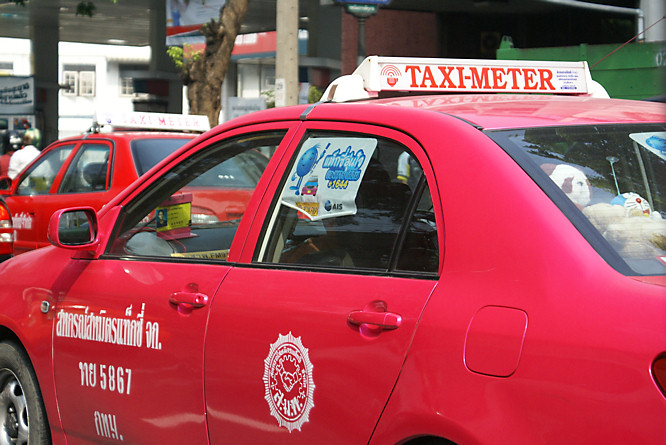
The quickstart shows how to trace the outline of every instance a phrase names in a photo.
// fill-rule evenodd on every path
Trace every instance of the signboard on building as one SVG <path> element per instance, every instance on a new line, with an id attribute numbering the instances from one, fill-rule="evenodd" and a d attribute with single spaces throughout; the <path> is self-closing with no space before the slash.
<path id="1" fill-rule="evenodd" d="M 181 46 L 185 43 L 190 43 L 197 42 L 202 40 L 202 35 L 199 31 L 203 24 L 207 23 L 212 19 L 219 19 L 220 14 L 220 10 L 225 4 L 227 0 L 167 0 L 166 3 L 166 42 L 167 46 Z"/>
<path id="2" fill-rule="evenodd" d="M 225 120 L 229 120 L 249 113 L 265 109 L 266 107 L 266 101 L 262 98 L 252 98 L 230 97 L 228 99 L 228 108 L 226 113 Z"/>
<path id="3" fill-rule="evenodd" d="M 35 94 L 34 77 L 4 76 L 0 76 L 0 114 L 9 115 L 34 114 L 35 106 Z"/>

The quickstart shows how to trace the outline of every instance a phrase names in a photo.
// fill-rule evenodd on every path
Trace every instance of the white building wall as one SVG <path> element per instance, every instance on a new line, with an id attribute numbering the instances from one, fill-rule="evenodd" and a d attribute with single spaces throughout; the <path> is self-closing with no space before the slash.
<path id="1" fill-rule="evenodd" d="M 95 94 L 91 96 L 65 95 L 61 89 L 59 96 L 59 138 L 83 133 L 92 125 L 94 116 L 97 110 L 117 112 L 133 111 L 133 96 L 121 95 L 121 65 L 145 65 L 147 70 L 150 59 L 150 47 L 137 47 L 59 42 L 59 83 L 63 85 L 63 68 L 68 65 L 91 65 L 95 67 Z M 30 39 L 0 38 L 0 62 L 12 64 L 12 76 L 32 76 L 32 55 Z"/>
<path id="2" fill-rule="evenodd" d="M 59 138 L 82 133 L 91 126 L 97 111 L 128 112 L 133 110 L 132 96 L 121 96 L 120 68 L 121 64 L 139 64 L 148 66 L 150 58 L 150 47 L 135 47 L 59 42 L 59 79 L 63 83 L 63 73 L 65 66 L 95 65 L 95 96 L 73 96 L 61 93 L 59 100 Z"/>

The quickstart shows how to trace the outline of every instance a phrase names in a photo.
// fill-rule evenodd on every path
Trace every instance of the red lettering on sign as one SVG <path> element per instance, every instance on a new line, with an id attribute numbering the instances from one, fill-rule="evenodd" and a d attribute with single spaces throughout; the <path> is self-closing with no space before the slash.
<path id="1" fill-rule="evenodd" d="M 433 74 L 429 66 L 425 66 L 422 82 L 420 86 L 422 88 L 435 88 L 437 85 L 434 79 Z M 430 85 L 426 85 L 426 81 L 427 81 L 431 84 Z"/>
<path id="2" fill-rule="evenodd" d="M 506 72 L 512 76 L 512 89 L 519 89 L 518 82 L 518 76 L 520 73 L 520 69 L 518 68 L 508 68 Z"/>
<path id="3" fill-rule="evenodd" d="M 442 88 L 446 88 L 448 83 L 451 89 L 452 88 L 458 88 L 453 82 L 450 77 L 450 75 L 454 69 L 454 67 L 448 67 L 440 66 L 438 67 L 443 76 L 444 77 L 442 82 L 439 87 Z"/>
<path id="4" fill-rule="evenodd" d="M 411 71 L 411 83 L 410 87 L 415 88 L 417 87 L 416 74 L 417 71 L 420 72 L 420 70 L 418 66 L 412 65 L 407 65 L 405 68 L 406 73 Z"/>
<path id="5" fill-rule="evenodd" d="M 537 72 L 536 74 L 536 70 L 532 69 L 525 68 L 523 71 L 525 82 L 525 86 L 523 87 L 527 90 L 536 90 L 538 86 L 538 82 L 536 78 Z"/>
<path id="6" fill-rule="evenodd" d="M 555 90 L 555 88 L 552 83 L 551 81 L 553 76 L 553 74 L 551 70 L 543 69 L 539 69 L 540 79 L 540 89 L 545 90 L 543 89 Z"/>
<path id="7" fill-rule="evenodd" d="M 494 68 L 492 69 L 493 75 L 493 89 L 506 89 L 508 83 L 504 80 L 504 76 L 505 72 L 503 68 Z"/>
<path id="8" fill-rule="evenodd" d="M 481 74 L 479 74 L 476 67 L 471 67 L 472 75 L 472 88 L 477 88 L 490 89 L 489 80 L 489 75 L 488 77 L 489 68 L 486 67 L 481 69 Z"/>

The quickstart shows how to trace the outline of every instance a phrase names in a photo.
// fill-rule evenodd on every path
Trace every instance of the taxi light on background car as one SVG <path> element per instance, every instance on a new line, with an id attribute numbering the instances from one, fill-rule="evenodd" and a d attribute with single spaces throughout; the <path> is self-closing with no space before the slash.
<path id="1" fill-rule="evenodd" d="M 338 102 L 376 97 L 379 92 L 398 91 L 469 93 L 538 93 L 586 95 L 597 97 L 609 97 L 605 89 L 591 78 L 587 62 L 563 62 L 508 60 L 411 58 L 369 56 L 365 59 L 352 74 L 338 78 L 328 87 L 323 96 L 323 100 Z"/>
<path id="2" fill-rule="evenodd" d="M 204 132 L 210 130 L 210 125 L 207 117 L 199 115 L 187 115 L 164 113 L 138 112 L 117 113 L 107 112 L 98 112 L 96 116 L 96 123 L 100 128 L 100 130 L 106 132 L 121 129 L 146 130 L 181 131 Z"/>

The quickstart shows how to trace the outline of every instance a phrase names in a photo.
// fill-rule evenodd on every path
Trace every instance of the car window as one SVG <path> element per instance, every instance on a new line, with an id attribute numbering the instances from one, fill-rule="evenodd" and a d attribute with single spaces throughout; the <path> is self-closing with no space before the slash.
<path id="1" fill-rule="evenodd" d="M 300 265 L 349 268 L 386 271 L 393 268 L 391 263 L 399 249 L 399 234 L 408 228 L 414 233 L 409 216 L 415 196 L 428 195 L 421 200 L 431 201 L 421 166 L 407 148 L 388 139 L 364 135 L 332 133 L 311 133 L 303 140 L 285 177 L 271 217 L 264 231 L 264 240 L 259 243 L 254 260 L 260 262 Z M 437 267 L 410 266 L 408 261 L 404 260 L 399 262 L 401 270 L 437 271 Z M 431 257 L 423 261 L 430 264 L 438 264 L 438 253 L 436 248 L 420 251 Z M 403 257 L 415 253 L 416 241 L 407 236 L 415 247 L 403 248 Z"/>
<path id="2" fill-rule="evenodd" d="M 258 182 L 271 157 L 284 135 L 284 131 L 252 134 L 220 142 L 198 152 L 182 162 L 156 180 L 151 187 L 126 206 L 125 213 L 108 249 L 109 255 L 226 260 L 237 228 Z"/>
<path id="3" fill-rule="evenodd" d="M 26 175 L 22 177 L 16 191 L 17 195 L 48 194 L 51 187 L 59 170 L 75 146 L 73 144 L 56 147 L 43 154 L 39 160 L 31 166 Z"/>
<path id="4" fill-rule="evenodd" d="M 110 147 L 105 144 L 84 144 L 80 148 L 66 171 L 59 189 L 59 193 L 77 193 L 86 192 L 103 191 L 107 189 L 107 175 L 110 151 Z"/>
<path id="5" fill-rule="evenodd" d="M 130 144 L 132 155 L 138 176 L 142 175 L 159 162 L 191 140 L 187 138 L 144 138 L 142 139 L 133 139 Z"/>
<path id="6" fill-rule="evenodd" d="M 666 273 L 666 129 L 664 125 L 633 125 L 617 125 L 541 128 L 534 128 L 496 132 L 496 140 L 508 148 L 517 147 L 536 167 L 534 176 L 538 183 L 538 176 L 547 177 L 555 193 L 550 193 L 555 201 L 563 197 L 573 204 L 563 209 L 573 221 L 580 213 L 592 224 L 614 252 L 619 255 L 634 273 L 649 275 Z"/>

